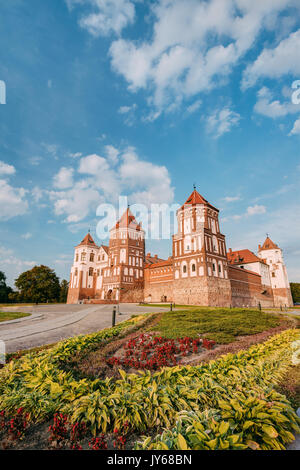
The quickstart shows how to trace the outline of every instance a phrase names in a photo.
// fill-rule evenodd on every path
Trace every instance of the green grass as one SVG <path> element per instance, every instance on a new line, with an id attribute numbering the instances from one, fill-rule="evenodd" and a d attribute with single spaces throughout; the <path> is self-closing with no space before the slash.
<path id="1" fill-rule="evenodd" d="M 155 326 L 155 330 L 159 331 L 164 337 L 171 338 L 186 337 L 184 336 L 195 337 L 200 333 L 220 344 L 227 344 L 235 341 L 237 336 L 256 334 L 279 325 L 280 321 L 278 315 L 267 313 L 257 310 L 240 309 L 208 308 L 197 308 L 172 312 L 165 312 L 157 326 Z"/>
<path id="2" fill-rule="evenodd" d="M 30 315 L 29 313 L 15 312 L 1 312 L 0 310 L 0 323 L 6 321 L 14 320 L 20 318 L 26 317 Z"/>

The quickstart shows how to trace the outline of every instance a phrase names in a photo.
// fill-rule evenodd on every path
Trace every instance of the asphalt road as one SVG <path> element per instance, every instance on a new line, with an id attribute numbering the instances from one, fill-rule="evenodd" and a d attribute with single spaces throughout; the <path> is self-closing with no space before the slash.
<path id="1" fill-rule="evenodd" d="M 82 334 L 86 334 L 98 331 L 111 326 L 112 324 L 112 313 L 113 305 L 51 305 L 49 306 L 44 306 L 22 307 L 22 312 L 29 313 L 33 313 L 32 317 L 26 317 L 16 322 L 6 322 L 0 325 L 0 340 L 5 341 L 6 353 L 14 352 L 23 349 L 29 349 L 35 347 L 54 343 L 58 341 Z M 117 315 L 116 322 L 118 323 L 130 318 L 134 314 L 138 314 L 158 311 L 153 307 L 142 307 L 136 304 L 120 304 L 120 311 L 121 315 Z M 16 308 L 19 312 L 20 307 Z"/>

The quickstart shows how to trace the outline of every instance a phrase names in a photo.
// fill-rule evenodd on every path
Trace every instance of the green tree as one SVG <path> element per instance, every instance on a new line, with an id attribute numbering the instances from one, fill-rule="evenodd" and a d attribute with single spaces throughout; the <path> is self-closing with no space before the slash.
<path id="1" fill-rule="evenodd" d="M 15 282 L 15 284 L 19 292 L 19 297 L 21 301 L 26 302 L 39 302 L 37 303 L 56 302 L 59 300 L 60 292 L 60 288 L 59 279 L 53 269 L 46 266 L 42 265 L 40 266 L 36 266 L 30 270 L 21 274 Z"/>
<path id="2" fill-rule="evenodd" d="M 8 301 L 9 297 L 9 295 L 12 291 L 12 290 L 6 283 L 6 276 L 1 270 L 0 273 L 0 303 L 4 303 Z"/>
<path id="3" fill-rule="evenodd" d="M 62 303 L 66 303 L 67 301 L 68 291 L 69 285 L 68 281 L 64 280 L 62 280 L 60 284 L 60 296 L 59 301 Z"/>
<path id="4" fill-rule="evenodd" d="M 300 283 L 290 283 L 291 291 L 294 303 L 299 302 L 300 302 Z"/>

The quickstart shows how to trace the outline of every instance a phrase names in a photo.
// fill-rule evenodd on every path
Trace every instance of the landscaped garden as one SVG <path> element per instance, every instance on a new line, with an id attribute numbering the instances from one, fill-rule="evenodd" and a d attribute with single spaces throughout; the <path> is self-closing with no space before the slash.
<path id="1" fill-rule="evenodd" d="M 0 444 L 5 448 L 27 449 L 32 448 L 92 449 L 97 450 L 111 448 L 132 449 L 284 449 L 299 429 L 299 419 L 294 410 L 299 405 L 295 385 L 290 377 L 290 387 L 284 388 L 283 382 L 297 366 L 292 364 L 295 342 L 300 339 L 296 320 L 262 312 L 237 309 L 194 309 L 138 316 L 98 333 L 69 339 L 44 350 L 33 351 L 18 357 L 10 356 L 10 361 L 0 372 Z"/>

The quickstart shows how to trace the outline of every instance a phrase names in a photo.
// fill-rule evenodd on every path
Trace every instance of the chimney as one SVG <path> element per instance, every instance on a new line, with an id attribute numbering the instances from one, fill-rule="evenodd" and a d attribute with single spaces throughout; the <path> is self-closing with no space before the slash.
<path id="1" fill-rule="evenodd" d="M 151 253 L 147 253 L 146 257 L 147 255 L 147 257 L 151 257 Z"/>
<path id="2" fill-rule="evenodd" d="M 261 245 L 259 244 L 258 246 L 258 250 L 261 251 Z"/>
<path id="3" fill-rule="evenodd" d="M 232 252 L 232 249 L 230 247 L 229 249 L 229 254 L 233 253 Z"/>
<path id="4" fill-rule="evenodd" d="M 155 259 L 158 259 L 158 255 L 156 253 L 154 256 Z"/>

